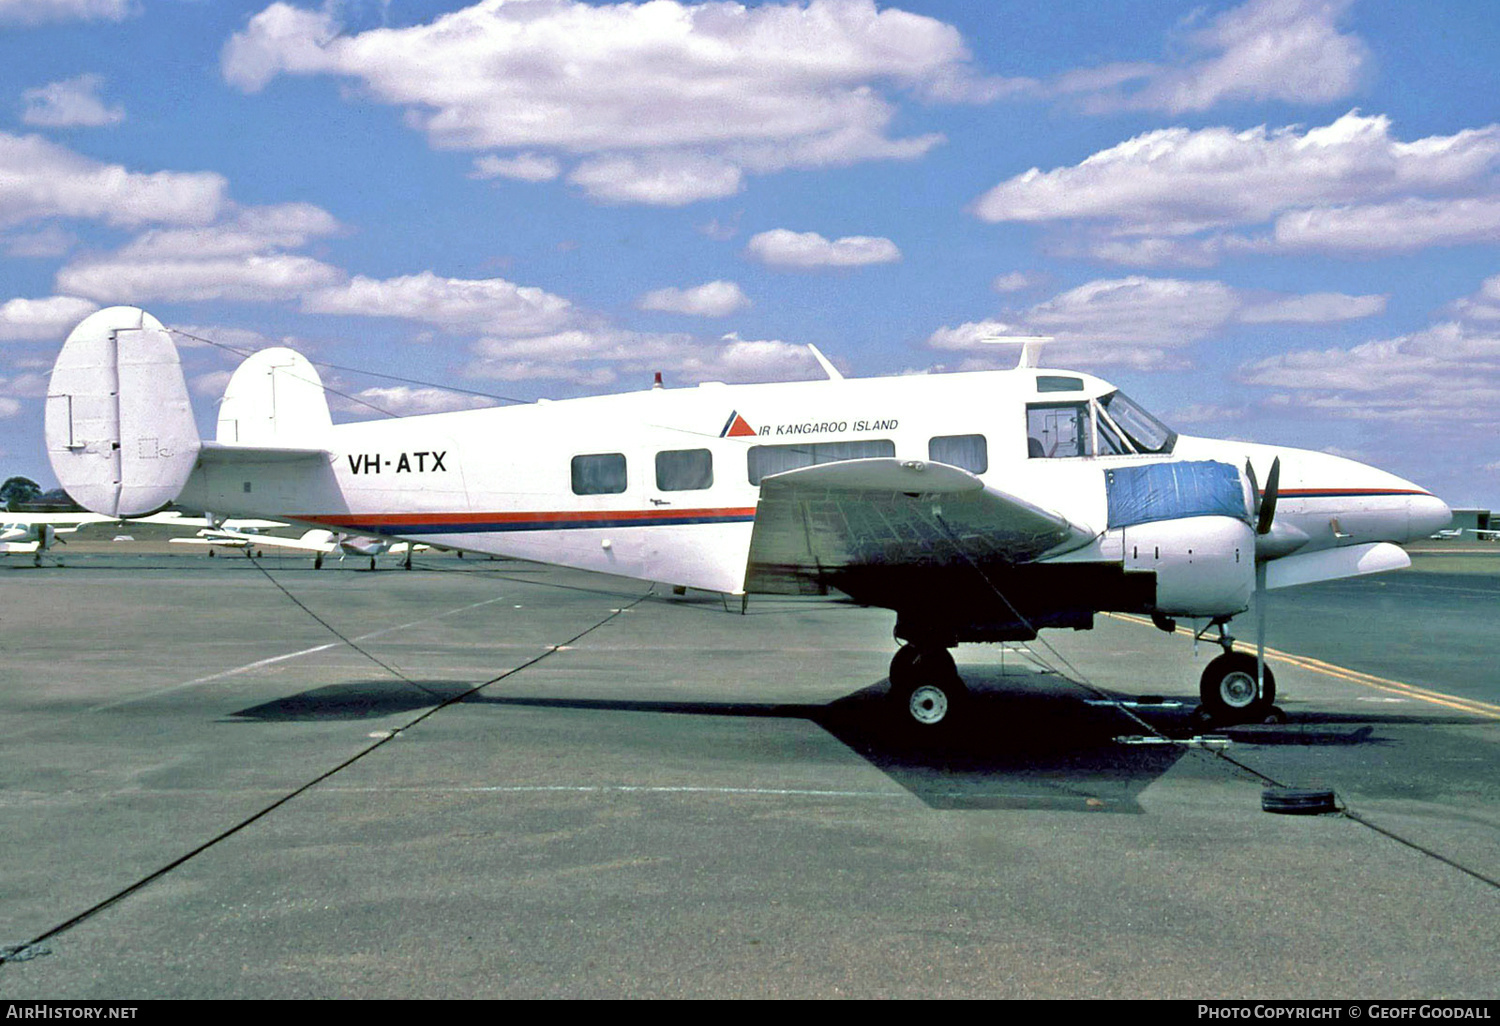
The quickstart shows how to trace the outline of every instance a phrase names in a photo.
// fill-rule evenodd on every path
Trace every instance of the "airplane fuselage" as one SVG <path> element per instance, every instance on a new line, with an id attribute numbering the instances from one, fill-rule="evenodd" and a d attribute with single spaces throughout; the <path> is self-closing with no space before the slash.
<path id="1" fill-rule="evenodd" d="M 1240 468 L 1248 461 L 1262 483 L 1278 455 L 1282 463 L 1277 538 L 1261 541 L 1263 557 L 1425 537 L 1448 522 L 1448 507 L 1412 482 L 1355 461 L 1314 451 L 1174 435 L 1156 451 L 1128 451 L 1162 441 L 1160 434 L 1137 442 L 1097 404 L 1117 391 L 1106 382 L 1074 371 L 1022 370 L 750 385 L 711 384 L 334 426 L 324 444 L 331 454 L 315 471 L 294 462 L 201 464 L 183 489 L 183 503 L 250 515 L 272 515 L 339 531 L 407 539 L 730 593 L 743 592 L 761 477 L 811 462 L 880 457 L 960 465 L 996 489 L 1060 514 L 1095 540 L 1048 558 L 1119 560 L 1124 531 L 1111 528 L 1106 470 L 1157 463 L 1214 460 Z"/>

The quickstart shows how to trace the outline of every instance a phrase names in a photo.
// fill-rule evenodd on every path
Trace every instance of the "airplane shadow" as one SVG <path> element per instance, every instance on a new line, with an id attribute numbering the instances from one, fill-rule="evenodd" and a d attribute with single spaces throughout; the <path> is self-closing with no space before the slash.
<path id="1" fill-rule="evenodd" d="M 1134 709 L 1149 729 L 1114 706 L 1086 704 L 1075 685 L 1026 667 L 967 667 L 962 672 L 972 694 L 960 725 L 938 737 L 918 736 L 894 716 L 887 700 L 888 681 L 882 680 L 826 704 L 525 697 L 481 692 L 464 699 L 462 704 L 638 714 L 807 720 L 815 724 L 934 809 L 1000 809 L 1140 813 L 1139 794 L 1190 751 L 1181 744 L 1132 744 L 1118 739 L 1157 733 L 1181 740 L 1212 730 L 1245 744 L 1335 746 L 1381 744 L 1368 720 L 1308 722 L 1271 726 L 1204 727 L 1194 716 L 1192 704 L 1157 703 Z M 228 721 L 360 720 L 418 711 L 462 695 L 471 686 L 457 682 L 372 680 L 329 685 L 240 710 Z M 1138 696 L 1106 692 L 1111 699 L 1132 700 Z"/>

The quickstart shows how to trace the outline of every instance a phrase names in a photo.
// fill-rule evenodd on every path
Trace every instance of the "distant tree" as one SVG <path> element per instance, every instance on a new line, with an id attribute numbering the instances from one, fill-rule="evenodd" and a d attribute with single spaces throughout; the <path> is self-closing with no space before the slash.
<path id="1" fill-rule="evenodd" d="M 31 502 L 37 499 L 41 494 L 40 486 L 29 478 L 18 476 L 13 476 L 4 481 L 0 486 L 0 501 L 8 511 L 14 504 Z"/>

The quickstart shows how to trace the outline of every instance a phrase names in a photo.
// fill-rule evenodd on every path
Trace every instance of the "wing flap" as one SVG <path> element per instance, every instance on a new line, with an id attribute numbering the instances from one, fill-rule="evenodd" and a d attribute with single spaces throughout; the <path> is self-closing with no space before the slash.
<path id="1" fill-rule="evenodd" d="M 758 592 L 801 594 L 823 591 L 851 577 L 885 569 L 905 571 L 913 567 L 945 568 L 969 562 L 1014 564 L 1027 562 L 1071 542 L 1081 543 L 1092 537 L 1060 516 L 985 485 L 977 476 L 956 467 L 936 463 L 877 458 L 808 467 L 764 478 L 750 547 L 746 589 Z"/>

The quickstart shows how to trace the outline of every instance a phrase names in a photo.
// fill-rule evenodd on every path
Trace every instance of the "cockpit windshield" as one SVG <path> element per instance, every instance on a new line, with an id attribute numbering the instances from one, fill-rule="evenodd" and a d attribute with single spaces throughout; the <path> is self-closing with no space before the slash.
<path id="1" fill-rule="evenodd" d="M 1178 435 L 1159 420 L 1118 390 L 1097 399 L 1098 405 L 1104 416 L 1101 420 L 1101 432 L 1110 421 L 1121 432 L 1137 452 L 1163 454 L 1170 453 Z"/>

